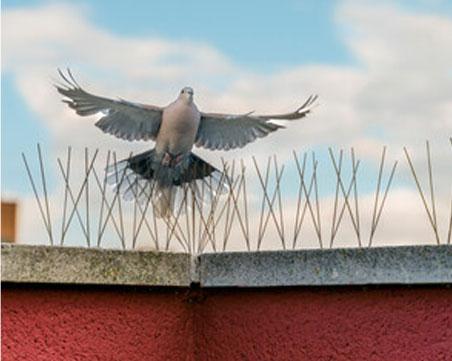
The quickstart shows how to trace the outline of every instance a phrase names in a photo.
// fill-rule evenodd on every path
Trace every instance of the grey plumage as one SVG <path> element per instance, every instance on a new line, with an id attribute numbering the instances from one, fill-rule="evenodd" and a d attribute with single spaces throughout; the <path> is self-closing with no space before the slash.
<path id="1" fill-rule="evenodd" d="M 294 120 L 302 118 L 309 114 L 318 96 L 310 96 L 305 103 L 294 112 L 270 115 L 256 115 L 252 113 L 235 115 L 231 114 L 205 113 L 199 111 L 193 101 L 193 90 L 188 87 L 182 89 L 178 99 L 165 107 L 161 107 L 131 102 L 122 99 L 114 100 L 94 95 L 81 88 L 68 69 L 66 74 L 59 70 L 60 75 L 66 84 L 55 85 L 58 92 L 67 98 L 62 100 L 79 115 L 86 116 L 102 113 L 102 117 L 94 124 L 103 131 L 125 140 L 155 140 L 155 149 L 117 163 L 111 170 L 117 183 L 122 182 L 118 176 L 118 169 L 122 168 L 126 184 L 116 184 L 127 194 L 141 183 L 147 185 L 148 192 L 141 193 L 158 200 L 155 204 L 160 216 L 167 217 L 172 211 L 172 201 L 174 188 L 186 183 L 216 175 L 215 179 L 224 182 L 224 178 L 218 176 L 221 172 L 191 152 L 193 145 L 212 150 L 227 150 L 241 147 L 284 127 L 271 122 L 272 119 Z M 156 186 L 150 191 L 153 182 Z"/>
<path id="2" fill-rule="evenodd" d="M 242 147 L 258 138 L 266 137 L 268 134 L 285 127 L 268 121 L 275 119 L 286 120 L 294 120 L 302 118 L 309 114 L 313 105 L 317 99 L 317 94 L 309 97 L 305 103 L 294 112 L 284 114 L 264 115 L 256 115 L 249 113 L 238 115 L 210 113 L 201 113 L 201 122 L 197 134 L 195 145 L 201 147 L 213 150 L 227 150 Z"/>
<path id="3" fill-rule="evenodd" d="M 100 112 L 104 114 L 95 125 L 105 132 L 113 135 L 119 138 L 131 141 L 136 140 L 155 140 L 161 123 L 163 109 L 159 107 L 130 102 L 125 100 L 115 100 L 97 96 L 89 93 L 82 89 L 75 80 L 69 69 L 67 76 L 59 69 L 59 74 L 66 83 L 61 85 L 56 86 L 58 92 L 69 99 L 62 100 L 80 116 L 88 116 L 96 114 Z"/>

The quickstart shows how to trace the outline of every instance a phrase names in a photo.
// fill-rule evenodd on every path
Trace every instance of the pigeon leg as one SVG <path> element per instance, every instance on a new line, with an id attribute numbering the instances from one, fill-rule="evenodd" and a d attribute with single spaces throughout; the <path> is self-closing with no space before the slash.
<path id="1" fill-rule="evenodd" d="M 161 164 L 163 166 L 169 166 L 171 164 L 172 158 L 171 154 L 167 152 L 166 151 L 162 159 Z"/>
<path id="2" fill-rule="evenodd" d="M 173 157 L 172 165 L 175 167 L 176 166 L 183 160 L 183 155 L 184 157 L 183 153 L 179 153 L 179 154 Z"/>

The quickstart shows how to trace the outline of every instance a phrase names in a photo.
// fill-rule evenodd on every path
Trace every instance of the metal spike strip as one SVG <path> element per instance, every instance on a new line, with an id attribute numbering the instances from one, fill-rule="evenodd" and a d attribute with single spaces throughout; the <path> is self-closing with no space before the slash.
<path id="1" fill-rule="evenodd" d="M 308 189 L 307 194 L 304 194 L 305 184 L 306 186 L 305 175 L 305 168 L 307 156 L 307 153 L 305 153 L 303 159 L 303 163 L 301 171 L 299 175 L 299 198 L 297 204 L 297 211 L 295 221 L 293 239 L 293 249 L 295 249 L 297 244 L 298 239 L 303 225 L 306 213 L 308 209 L 308 204 L 310 204 L 310 199 L 312 192 L 314 188 L 314 178 L 315 170 L 312 174 L 310 178 L 309 184 L 307 188 Z M 302 211 L 300 212 L 302 199 L 304 195 L 305 200 Z"/>
<path id="2" fill-rule="evenodd" d="M 369 240 L 369 248 L 372 244 L 372 241 L 379 222 L 385 202 L 396 170 L 398 162 L 396 161 L 395 161 L 392 168 L 384 193 L 383 198 L 379 206 L 378 207 L 377 215 L 375 219 L 375 221 L 372 227 Z"/>
<path id="3" fill-rule="evenodd" d="M 43 192 L 44 196 L 45 210 L 46 217 L 49 230 L 49 237 L 51 241 L 51 245 L 52 244 L 54 243 L 53 236 L 50 210 L 48 196 L 46 181 L 45 173 L 42 154 L 40 145 L 38 142 L 37 147 L 40 169 L 42 185 Z"/>
<path id="4" fill-rule="evenodd" d="M 358 169 L 360 163 L 358 160 L 352 168 L 352 177 L 348 189 L 346 190 L 342 180 L 342 176 L 341 172 L 340 172 L 331 148 L 329 149 L 330 158 L 334 168 L 337 177 L 337 181 L 344 200 L 341 210 L 337 219 L 336 220 L 336 224 L 333 228 L 333 232 L 330 239 L 330 247 L 332 247 L 334 239 L 337 234 L 340 224 L 342 220 L 345 209 L 347 209 L 356 235 L 358 239 L 358 244 L 360 244 L 359 232 L 356 219 L 357 217 L 354 213 L 352 209 L 349 201 L 350 195 L 353 189 L 356 182 L 356 177 Z"/>
<path id="5" fill-rule="evenodd" d="M 48 222 L 48 220 L 44 212 L 43 208 L 42 203 L 38 194 L 34 180 L 30 169 L 24 153 L 22 153 L 22 157 L 27 173 L 30 183 L 32 187 L 35 198 L 40 212 L 41 218 L 43 222 L 46 229 L 50 244 L 53 245 L 53 240 L 51 228 Z"/>
<path id="6" fill-rule="evenodd" d="M 258 165 L 255 157 L 252 157 L 255 168 L 262 190 L 264 196 L 267 203 L 268 208 L 271 215 L 279 237 L 282 245 L 283 249 L 285 249 L 284 235 L 275 213 L 273 205 L 268 194 L 268 189 L 265 187 L 262 175 Z M 276 192 L 279 187 L 280 183 L 280 178 L 276 180 Z M 281 176 L 283 171 L 284 167 L 282 165 L 281 172 Z M 276 175 L 278 174 L 278 169 L 275 169 Z"/>
<path id="7" fill-rule="evenodd" d="M 301 186 L 303 190 L 305 197 L 308 210 L 311 217 L 319 243 L 320 244 L 322 244 L 321 236 L 321 232 L 316 220 L 316 216 L 314 212 L 310 198 L 310 192 L 307 190 L 305 182 L 301 182 Z M 295 157 L 296 169 L 297 167 L 298 175 L 302 180 L 304 176 L 302 172 L 302 169 L 299 162 L 298 157 Z M 313 183 L 314 181 L 317 170 L 317 166 L 318 164 L 316 161 L 313 165 Z"/>
<path id="8" fill-rule="evenodd" d="M 119 171 L 115 152 L 108 152 L 103 173 L 99 174 L 94 167 L 98 154 L 98 149 L 90 155 L 88 148 L 84 149 L 82 184 L 74 187 L 72 179 L 73 157 L 72 148 L 68 147 L 65 162 L 58 158 L 57 163 L 64 182 L 61 222 L 61 236 L 59 240 L 55 239 L 52 224 L 56 224 L 51 210 L 42 151 L 38 143 L 37 150 L 41 187 L 41 196 L 24 153 L 22 156 L 30 183 L 51 245 L 56 244 L 65 245 L 69 230 L 75 216 L 84 236 L 87 247 L 95 246 L 100 247 L 107 227 L 111 223 L 123 249 L 136 249 L 145 229 L 155 249 L 171 250 L 173 241 L 186 252 L 198 254 L 208 251 L 227 251 L 230 235 L 237 231 L 241 234 L 246 250 L 261 250 L 264 240 L 270 231 L 269 223 L 273 224 L 282 249 L 301 247 L 300 239 L 307 212 L 311 219 L 320 248 L 324 248 L 322 230 L 322 214 L 318 178 L 318 160 L 313 152 L 308 163 L 308 153 L 303 154 L 301 162 L 295 151 L 293 155 L 298 177 L 296 209 L 294 213 L 292 233 L 288 234 L 291 227 L 287 222 L 282 181 L 285 166 L 279 164 L 276 156 L 269 157 L 263 169 L 252 156 L 258 188 L 254 189 L 255 197 L 249 198 L 249 187 L 245 163 L 242 158 L 237 171 L 234 160 L 230 166 L 222 159 L 222 173 L 219 181 L 214 185 L 212 176 L 183 185 L 177 189 L 177 205 L 167 218 L 158 218 L 151 197 L 155 190 L 156 182 L 148 184 L 126 176 L 127 167 Z M 358 190 L 358 172 L 360 161 L 356 158 L 354 148 L 350 149 L 351 173 L 344 171 L 344 152 L 341 148 L 336 156 L 329 147 L 329 156 L 336 176 L 329 243 L 329 248 L 333 246 L 346 212 L 350 218 L 357 241 L 357 246 L 362 247 L 362 239 Z M 423 205 L 436 239 L 436 244 L 441 244 L 436 203 L 436 192 L 430 143 L 426 141 L 428 196 L 424 191 L 408 150 L 404 147 L 404 152 Z M 380 158 L 367 246 L 371 248 L 394 179 L 398 161 L 394 162 L 384 183 L 387 147 L 383 146 Z M 108 170 L 114 165 L 116 185 L 112 193 L 107 190 Z M 445 243 L 451 244 L 452 222 L 452 201 Z M 94 195 L 100 195 L 98 213 L 91 209 Z M 97 232 L 92 234 L 92 216 L 98 217 Z M 132 195 L 132 202 L 123 202 L 123 190 Z M 257 212 L 255 217 L 250 218 L 250 208 Z M 159 231 L 162 227 L 165 231 L 163 238 L 159 237 Z M 222 194 L 224 185 L 228 188 L 227 194 Z"/>
<path id="9" fill-rule="evenodd" d="M 266 232 L 269 220 L 271 215 L 274 215 L 273 208 L 274 203 L 275 203 L 283 173 L 283 166 L 281 169 L 275 168 L 275 188 L 271 197 L 271 201 L 267 206 L 268 210 L 265 214 L 265 219 L 263 220 L 262 227 L 260 235 L 258 239 L 258 250 L 260 250 L 261 244 Z M 267 205 L 268 196 L 268 192 L 264 190 L 262 199 Z M 265 186 L 265 190 L 269 189 Z M 274 221 L 277 218 L 273 218 Z M 283 244 L 285 242 L 282 240 Z"/>
<path id="10" fill-rule="evenodd" d="M 439 232 L 438 232 L 436 220 L 433 216 L 433 212 L 429 208 L 424 192 L 420 184 L 417 172 L 414 167 L 413 163 L 406 147 L 404 147 L 404 152 L 410 168 L 412 176 L 413 176 L 418 192 L 420 196 L 429 221 L 435 236 L 436 242 L 438 244 L 440 244 Z M 431 204 L 432 208 L 434 208 L 434 204 Z M 433 188 L 432 184 L 430 187 Z M 434 202 L 434 198 L 433 199 Z"/>

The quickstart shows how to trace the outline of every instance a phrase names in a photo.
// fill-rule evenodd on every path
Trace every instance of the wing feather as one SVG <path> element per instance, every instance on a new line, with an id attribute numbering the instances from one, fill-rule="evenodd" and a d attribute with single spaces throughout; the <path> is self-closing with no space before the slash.
<path id="1" fill-rule="evenodd" d="M 214 150 L 227 150 L 242 147 L 258 138 L 262 138 L 284 126 L 269 122 L 273 119 L 280 120 L 294 120 L 302 118 L 309 114 L 313 105 L 319 96 L 313 95 L 307 99 L 303 105 L 293 112 L 289 113 L 269 115 L 254 115 L 253 112 L 240 115 L 223 114 L 215 113 L 201 113 L 201 120 L 195 142 L 196 146 Z"/>
<path id="2" fill-rule="evenodd" d="M 159 107 L 130 102 L 122 99 L 115 100 L 94 95 L 81 88 L 68 68 L 66 76 L 60 69 L 58 71 L 65 84 L 56 85 L 57 91 L 65 97 L 64 102 L 80 116 L 88 116 L 103 112 L 103 116 L 94 124 L 103 131 L 119 138 L 131 141 L 136 140 L 155 140 L 160 127 L 163 109 Z"/>

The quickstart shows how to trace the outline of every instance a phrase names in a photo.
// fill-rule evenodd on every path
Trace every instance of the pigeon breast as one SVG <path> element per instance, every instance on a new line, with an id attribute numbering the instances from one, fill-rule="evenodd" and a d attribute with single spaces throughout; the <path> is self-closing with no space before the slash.
<path id="1" fill-rule="evenodd" d="M 188 102 L 180 98 L 165 108 L 163 112 L 161 126 L 156 141 L 156 149 L 158 153 L 168 152 L 172 154 L 186 153 L 191 151 L 193 146 L 200 122 L 200 113 L 193 102 Z"/>

